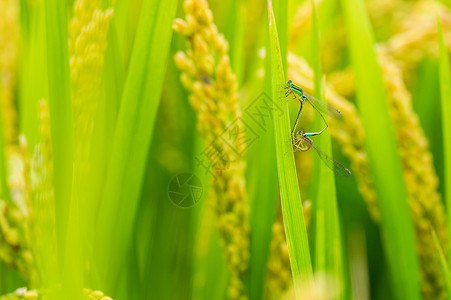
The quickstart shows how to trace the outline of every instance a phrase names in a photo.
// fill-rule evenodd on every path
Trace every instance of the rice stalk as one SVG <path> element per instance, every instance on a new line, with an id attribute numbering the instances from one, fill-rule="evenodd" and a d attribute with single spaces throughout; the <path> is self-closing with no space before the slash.
<path id="1" fill-rule="evenodd" d="M 13 269 L 17 269 L 25 280 L 28 281 L 36 282 L 36 276 L 33 264 L 33 257 L 29 247 L 30 247 L 29 243 L 24 233 L 27 228 L 25 227 L 27 220 L 20 208 L 16 205 L 9 205 L 4 200 L 0 200 L 0 259 L 8 266 Z"/>
<path id="2" fill-rule="evenodd" d="M 181 80 L 186 89 L 190 92 L 189 100 L 197 114 L 197 128 L 213 151 L 208 162 L 212 168 L 214 179 L 209 197 L 215 201 L 214 205 L 218 220 L 217 224 L 225 254 L 230 276 L 229 280 L 228 295 L 230 299 L 247 299 L 243 281 L 249 260 L 249 216 L 244 173 L 246 165 L 242 155 L 246 149 L 246 144 L 238 97 L 236 76 L 232 73 L 228 51 L 228 44 L 224 37 L 219 33 L 213 21 L 213 17 L 206 1 L 202 0 L 185 0 L 184 5 L 186 20 L 176 19 L 173 28 L 187 38 L 187 50 L 177 52 L 175 59 L 176 64 L 182 71 Z M 225 131 L 230 125 L 233 132 L 233 137 L 229 145 L 223 138 L 231 133 Z"/>
<path id="3" fill-rule="evenodd" d="M 69 40 L 68 49 L 70 68 L 72 111 L 73 153 L 73 165 L 72 200 L 69 209 L 68 225 L 66 236 L 66 249 L 64 265 L 64 271 L 66 283 L 72 289 L 71 294 L 79 293 L 83 285 L 84 277 L 83 262 L 86 258 L 86 251 L 84 247 L 84 237 L 92 235 L 91 227 L 94 223 L 93 217 L 96 201 L 88 198 L 88 193 L 93 190 L 90 186 L 91 178 L 90 153 L 91 149 L 94 120 L 99 102 L 103 69 L 104 53 L 107 46 L 107 37 L 109 25 L 112 15 L 112 8 L 105 11 L 100 10 L 100 1 L 90 1 L 78 0 L 74 2 L 72 19 L 70 21 L 68 31 Z"/>
<path id="4" fill-rule="evenodd" d="M 397 63 L 404 72 L 405 77 L 427 56 L 437 58 L 439 53 L 437 42 L 436 11 L 441 21 L 443 28 L 444 37 L 449 52 L 451 48 L 451 13 L 450 9 L 437 1 L 423 0 L 417 2 L 400 27 L 399 32 L 396 32 L 385 44 L 388 54 L 395 59 Z"/>
<path id="5" fill-rule="evenodd" d="M 69 28 L 69 51 L 72 91 L 74 140 L 74 160 L 80 163 L 85 163 L 89 157 L 91 140 L 93 131 L 94 124 L 93 124 L 99 102 L 103 71 L 104 56 L 107 46 L 107 36 L 110 22 L 113 15 L 113 9 L 101 10 L 99 1 L 76 0 L 74 4 L 72 17 Z"/>
<path id="6" fill-rule="evenodd" d="M 448 249 L 448 235 L 446 225 L 444 209 L 441 196 L 438 192 L 438 180 L 433 163 L 433 157 L 428 148 L 428 141 L 420 125 L 418 118 L 412 108 L 411 96 L 404 83 L 402 72 L 390 57 L 380 52 L 379 59 L 384 75 L 384 81 L 389 94 L 390 115 L 396 131 L 400 156 L 403 163 L 403 173 L 408 195 L 409 204 L 416 232 L 417 251 L 420 259 L 421 273 L 421 288 L 424 299 L 446 299 L 446 294 L 439 259 L 431 236 L 428 232 L 430 226 L 436 231 L 443 248 Z"/>

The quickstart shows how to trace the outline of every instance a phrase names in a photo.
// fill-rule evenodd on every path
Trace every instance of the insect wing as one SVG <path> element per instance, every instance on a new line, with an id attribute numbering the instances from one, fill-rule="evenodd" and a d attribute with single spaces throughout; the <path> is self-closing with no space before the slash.
<path id="1" fill-rule="evenodd" d="M 322 112 L 327 114 L 332 117 L 336 119 L 341 119 L 343 118 L 341 112 L 337 109 L 319 100 L 305 92 L 303 92 L 303 94 L 312 105 Z"/>
<path id="2" fill-rule="evenodd" d="M 323 161 L 330 169 L 334 171 L 334 173 L 340 176 L 346 177 L 350 177 L 352 175 L 351 174 L 350 170 L 343 166 L 343 165 L 327 155 L 322 151 L 316 147 L 313 143 L 310 143 L 311 146 L 316 152 Z"/>

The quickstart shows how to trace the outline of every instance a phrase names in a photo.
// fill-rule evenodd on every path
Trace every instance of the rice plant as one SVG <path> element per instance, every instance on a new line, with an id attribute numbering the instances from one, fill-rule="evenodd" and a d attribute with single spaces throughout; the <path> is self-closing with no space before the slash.
<path id="1" fill-rule="evenodd" d="M 451 299 L 449 231 L 451 227 L 451 172 L 450 119 L 451 83 L 449 55 L 451 48 L 451 8 L 449 2 L 428 0 L 259 0 L 0 0 L 0 300 L 13 299 L 281 299 Z"/>

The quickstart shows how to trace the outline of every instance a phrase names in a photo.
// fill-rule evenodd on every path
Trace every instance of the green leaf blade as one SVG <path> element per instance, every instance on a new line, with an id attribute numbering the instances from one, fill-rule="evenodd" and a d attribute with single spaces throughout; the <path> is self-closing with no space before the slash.
<path id="1" fill-rule="evenodd" d="M 393 125 L 389 116 L 386 92 L 382 77 L 382 73 L 378 64 L 374 49 L 374 41 L 368 17 L 364 7 L 363 1 L 342 0 L 350 48 L 352 65 L 355 71 L 357 91 L 357 100 L 366 135 L 366 146 L 374 178 L 381 218 L 382 235 L 384 247 L 392 277 L 392 286 L 397 299 L 421 299 L 419 281 L 419 269 L 413 225 L 407 202 L 407 195 L 402 172 Z"/>
<path id="2" fill-rule="evenodd" d="M 337 204 L 335 177 L 335 173 L 322 162 L 316 165 L 319 167 L 318 178 L 312 184 L 317 186 L 311 190 L 316 191 L 316 200 L 313 205 L 316 216 L 315 233 L 315 263 L 314 261 L 315 272 L 325 271 L 336 279 L 340 287 L 340 299 L 344 297 L 345 281 L 343 265 L 344 258 L 343 258 L 339 216 Z M 322 80 L 321 58 L 319 21 L 314 1 L 311 0 L 312 10 L 313 33 L 312 38 L 313 67 L 315 75 L 314 79 L 315 87 L 315 96 L 326 104 L 325 85 L 325 80 Z M 332 157 L 332 148 L 329 130 L 325 130 L 322 134 L 318 136 L 315 142 L 326 155 Z M 317 118 L 318 126 L 325 126 L 321 118 Z"/>
<path id="3" fill-rule="evenodd" d="M 110 290 L 116 290 L 115 284 L 121 275 L 120 271 L 124 266 L 124 259 L 133 236 L 133 226 L 144 176 L 148 151 L 152 137 L 166 66 L 172 34 L 172 21 L 175 15 L 177 0 L 162 1 L 146 0 L 143 5 L 133 52 L 127 78 L 124 89 L 108 166 L 107 176 L 102 203 L 99 214 L 97 232 L 96 262 L 99 270 L 102 274 L 99 281 Z"/>
<path id="4" fill-rule="evenodd" d="M 439 18 L 437 18 L 439 45 L 439 76 L 441 100 L 442 121 L 443 143 L 443 152 L 445 164 L 444 165 L 444 173 L 445 181 L 444 179 L 445 200 L 447 211 L 447 224 L 448 232 L 451 232 L 451 216 L 450 212 L 451 208 L 451 118 L 451 76 L 449 58 L 444 39 L 442 26 Z M 451 248 L 447 254 L 449 260 L 451 257 Z"/>
<path id="5" fill-rule="evenodd" d="M 73 137 L 71 86 L 68 47 L 68 38 L 67 5 L 66 1 L 53 0 L 45 1 L 47 59 L 48 75 L 48 86 L 52 142 L 52 149 L 54 165 L 54 184 L 57 231 L 57 238 L 59 246 L 60 261 L 64 257 L 65 249 L 67 223 L 70 211 L 72 191 Z"/>
<path id="6" fill-rule="evenodd" d="M 434 244 L 438 253 L 440 262 L 441 270 L 442 270 L 445 284 L 448 295 L 448 299 L 451 295 L 451 273 L 449 269 L 448 263 L 441 247 L 439 240 L 435 231 L 432 231 L 432 233 Z"/>
<path id="7" fill-rule="evenodd" d="M 274 116 L 274 123 L 278 173 L 283 218 L 287 241 L 294 283 L 296 291 L 309 281 L 312 277 L 312 271 L 310 253 L 307 234 L 303 214 L 302 206 L 297 179 L 297 175 L 291 146 L 289 142 L 291 140 L 288 108 L 286 99 L 280 96 L 278 92 L 279 87 L 285 84 L 284 71 L 282 60 L 276 25 L 271 1 L 269 0 L 268 5 L 269 23 L 271 50 L 272 95 L 275 106 L 282 107 L 283 114 Z"/>

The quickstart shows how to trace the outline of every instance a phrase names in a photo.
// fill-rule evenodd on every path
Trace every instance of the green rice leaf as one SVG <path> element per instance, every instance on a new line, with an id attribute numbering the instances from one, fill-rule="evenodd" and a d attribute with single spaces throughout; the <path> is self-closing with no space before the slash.
<path id="1" fill-rule="evenodd" d="M 252 147 L 249 149 L 247 162 L 248 162 L 247 190 L 250 201 L 251 243 L 250 251 L 249 292 L 250 299 L 263 299 L 264 287 L 267 274 L 268 265 L 268 261 L 273 233 L 272 229 L 278 208 L 278 189 L 277 164 L 274 159 L 276 156 L 274 140 L 274 131 L 271 125 L 271 121 L 268 117 L 268 131 L 261 135 L 259 140 L 258 147 Z M 258 97 L 264 97 L 272 94 L 272 80 L 270 72 L 266 72 L 264 80 L 256 80 L 253 85 L 253 89 L 249 94 L 255 96 L 263 90 L 265 93 Z M 267 70 L 271 68 L 271 60 L 266 57 L 264 63 Z M 269 33 L 266 37 L 266 49 L 270 49 Z M 267 101 L 260 98 L 260 100 Z"/>
<path id="2" fill-rule="evenodd" d="M 279 43 L 280 51 L 282 62 L 284 72 L 288 71 L 287 70 L 287 65 L 288 43 L 288 17 L 287 19 L 288 11 L 288 5 L 287 0 L 274 0 L 273 10 L 274 12 L 275 18 L 278 22 L 279 26 L 277 27 L 277 31 Z"/>
<path id="3" fill-rule="evenodd" d="M 451 295 L 451 273 L 449 268 L 448 263 L 441 247 L 437 236 L 435 231 L 432 231 L 433 241 L 434 239 L 434 244 L 439 255 L 440 261 L 440 265 L 444 276 L 444 280 L 446 288 L 448 295 L 448 299 Z"/>
<path id="4" fill-rule="evenodd" d="M 56 213 L 57 231 L 57 236 L 59 245 L 60 253 L 64 253 L 65 234 L 69 210 L 72 185 L 73 141 L 72 116 L 71 87 L 68 50 L 68 40 L 67 5 L 66 1 L 54 0 L 45 1 L 47 57 L 50 114 L 51 124 L 52 146 L 54 165 L 54 186 Z"/>
<path id="5" fill-rule="evenodd" d="M 285 79 L 278 37 L 276 25 L 271 0 L 268 0 L 269 25 L 271 48 L 271 58 L 272 94 L 274 105 L 282 108 L 283 114 L 274 116 L 274 125 L 279 182 L 282 210 L 287 241 L 294 283 L 296 291 L 312 277 L 312 271 L 310 254 L 302 207 L 297 179 L 297 175 L 291 146 L 289 142 L 291 140 L 288 108 L 286 99 L 279 96 L 280 86 L 285 84 Z"/>
<path id="6" fill-rule="evenodd" d="M 443 143 L 443 154 L 445 163 L 444 166 L 444 173 L 445 181 L 444 179 L 445 200 L 447 211 L 447 222 L 448 232 L 451 232 L 451 157 L 451 76 L 448 52 L 444 40 L 442 26 L 439 18 L 437 18 L 439 45 L 439 68 L 441 101 L 442 121 Z M 447 255 L 449 260 L 451 257 L 451 250 Z"/>
<path id="7" fill-rule="evenodd" d="M 357 93 L 357 101 L 366 134 L 366 146 L 373 175 L 381 217 L 382 238 L 392 279 L 392 287 L 397 299 L 420 299 L 419 274 L 419 268 L 413 226 L 407 202 L 407 196 L 393 127 L 388 112 L 388 107 L 385 87 L 374 49 L 374 41 L 368 17 L 362 0 L 342 0 L 352 64 L 355 73 Z"/>
<path id="8" fill-rule="evenodd" d="M 27 13 L 29 25 L 30 25 L 28 39 L 22 45 L 21 49 L 23 57 L 21 60 L 19 94 L 19 126 L 20 132 L 26 136 L 30 154 L 33 150 L 33 146 L 38 142 L 38 111 L 37 113 L 38 101 L 41 99 L 49 99 L 48 90 L 47 59 L 42 54 L 46 52 L 46 43 L 45 32 L 46 28 L 44 7 L 43 3 L 33 8 Z"/>
<path id="9" fill-rule="evenodd" d="M 96 261 L 101 274 L 99 280 L 102 285 L 112 290 L 116 290 L 116 283 L 121 275 L 120 269 L 124 267 L 124 259 L 131 242 L 133 226 L 142 185 L 150 142 L 151 140 L 163 82 L 172 34 L 171 24 L 175 15 L 177 0 L 162 1 L 152 0 L 145 0 L 143 4 L 130 65 L 124 89 L 108 166 L 107 177 L 102 204 L 100 208 L 96 233 L 97 240 L 96 255 Z"/>
<path id="10" fill-rule="evenodd" d="M 318 186 L 314 189 L 316 192 L 316 200 L 313 204 L 315 213 L 315 263 L 314 261 L 315 272 L 321 271 L 325 271 L 335 277 L 340 286 L 340 294 L 343 298 L 344 281 L 342 243 L 341 238 L 339 216 L 337 206 L 337 202 L 335 180 L 335 175 L 326 165 L 321 162 L 317 165 L 319 168 L 318 180 L 312 183 Z M 321 81 L 320 38 L 319 23 L 315 3 L 311 0 L 312 10 L 313 32 L 312 36 L 313 58 L 313 67 L 315 75 L 315 96 L 322 101 L 326 101 L 325 88 L 325 77 Z M 329 130 L 325 130 L 322 134 L 318 136 L 315 142 L 323 152 L 330 157 L 332 157 L 331 139 Z M 321 126 L 325 126 L 321 119 L 317 118 Z"/>

